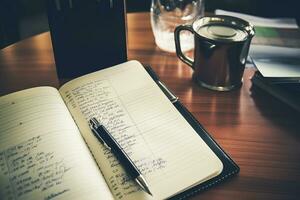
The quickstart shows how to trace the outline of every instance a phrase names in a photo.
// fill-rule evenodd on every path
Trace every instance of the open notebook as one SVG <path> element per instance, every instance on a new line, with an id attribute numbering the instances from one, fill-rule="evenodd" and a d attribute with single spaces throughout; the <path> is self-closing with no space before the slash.
<path id="1" fill-rule="evenodd" d="M 51 87 L 39 87 L 25 90 L 0 97 L 0 197 L 6 199 L 54 199 L 58 198 L 69 199 L 161 199 L 173 197 L 185 197 L 208 186 L 203 183 L 213 184 L 238 171 L 238 167 L 232 161 L 213 141 L 201 128 L 203 136 L 199 137 L 194 124 L 185 118 L 178 109 L 179 104 L 174 106 L 157 85 L 141 64 L 135 60 L 80 77 L 65 84 L 58 90 Z M 128 177 L 120 164 L 108 150 L 100 144 L 91 132 L 87 121 L 92 117 L 96 117 L 111 133 L 129 155 L 146 179 L 153 196 L 149 195 L 142 190 Z"/>

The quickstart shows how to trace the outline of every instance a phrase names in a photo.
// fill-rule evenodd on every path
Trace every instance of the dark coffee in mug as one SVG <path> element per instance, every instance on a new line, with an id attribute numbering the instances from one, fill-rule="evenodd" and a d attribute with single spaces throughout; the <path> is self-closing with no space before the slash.
<path id="1" fill-rule="evenodd" d="M 233 17 L 216 15 L 217 16 L 204 17 L 197 20 L 191 25 L 184 25 L 178 26 L 175 30 L 175 40 L 177 56 L 184 62 L 194 69 L 193 77 L 199 85 L 213 90 L 222 91 L 228 91 L 239 87 L 242 83 L 242 78 L 251 40 L 254 35 L 254 29 L 252 25 L 241 19 Z M 180 32 L 183 30 L 188 30 L 194 34 L 195 49 L 194 50 L 194 60 L 184 55 L 181 50 L 180 41 Z"/>

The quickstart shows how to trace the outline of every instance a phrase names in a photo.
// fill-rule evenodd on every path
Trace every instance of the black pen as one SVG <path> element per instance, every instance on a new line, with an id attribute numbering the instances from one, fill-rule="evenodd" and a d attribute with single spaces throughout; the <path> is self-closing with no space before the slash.
<path id="1" fill-rule="evenodd" d="M 91 118 L 89 122 L 90 126 L 91 129 L 96 138 L 106 147 L 115 155 L 128 174 L 136 181 L 141 188 L 149 194 L 152 195 L 148 187 L 148 185 L 141 173 L 127 154 L 113 137 L 103 125 L 98 122 L 96 118 Z"/>

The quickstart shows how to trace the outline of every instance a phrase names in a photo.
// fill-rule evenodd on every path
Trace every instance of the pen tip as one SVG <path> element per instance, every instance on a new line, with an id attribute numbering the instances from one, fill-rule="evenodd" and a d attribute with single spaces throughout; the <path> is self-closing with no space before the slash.
<path id="1" fill-rule="evenodd" d="M 144 188 L 147 193 L 152 196 L 153 196 L 149 189 L 148 188 Z"/>
<path id="2" fill-rule="evenodd" d="M 139 176 L 135 179 L 137 183 L 141 186 L 142 189 L 150 195 L 153 196 L 149 189 L 147 184 L 144 178 L 142 177 L 144 176 L 139 175 L 141 176 Z"/>

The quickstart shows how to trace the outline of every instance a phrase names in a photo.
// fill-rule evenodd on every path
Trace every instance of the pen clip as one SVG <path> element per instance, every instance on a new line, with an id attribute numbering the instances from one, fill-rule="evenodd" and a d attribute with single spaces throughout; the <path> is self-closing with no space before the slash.
<path id="1" fill-rule="evenodd" d="M 91 129 L 93 133 L 100 143 L 106 147 L 107 149 L 111 151 L 111 149 L 104 141 L 100 135 L 97 130 L 95 130 L 92 126 Z"/>
<path id="2" fill-rule="evenodd" d="M 94 135 L 98 140 L 101 144 L 102 144 L 108 149 L 111 151 L 111 148 L 105 143 L 100 134 L 99 131 L 97 131 L 99 127 L 100 129 L 101 125 L 97 120 L 96 118 L 91 118 L 89 122 L 90 128 L 92 131 Z"/>

